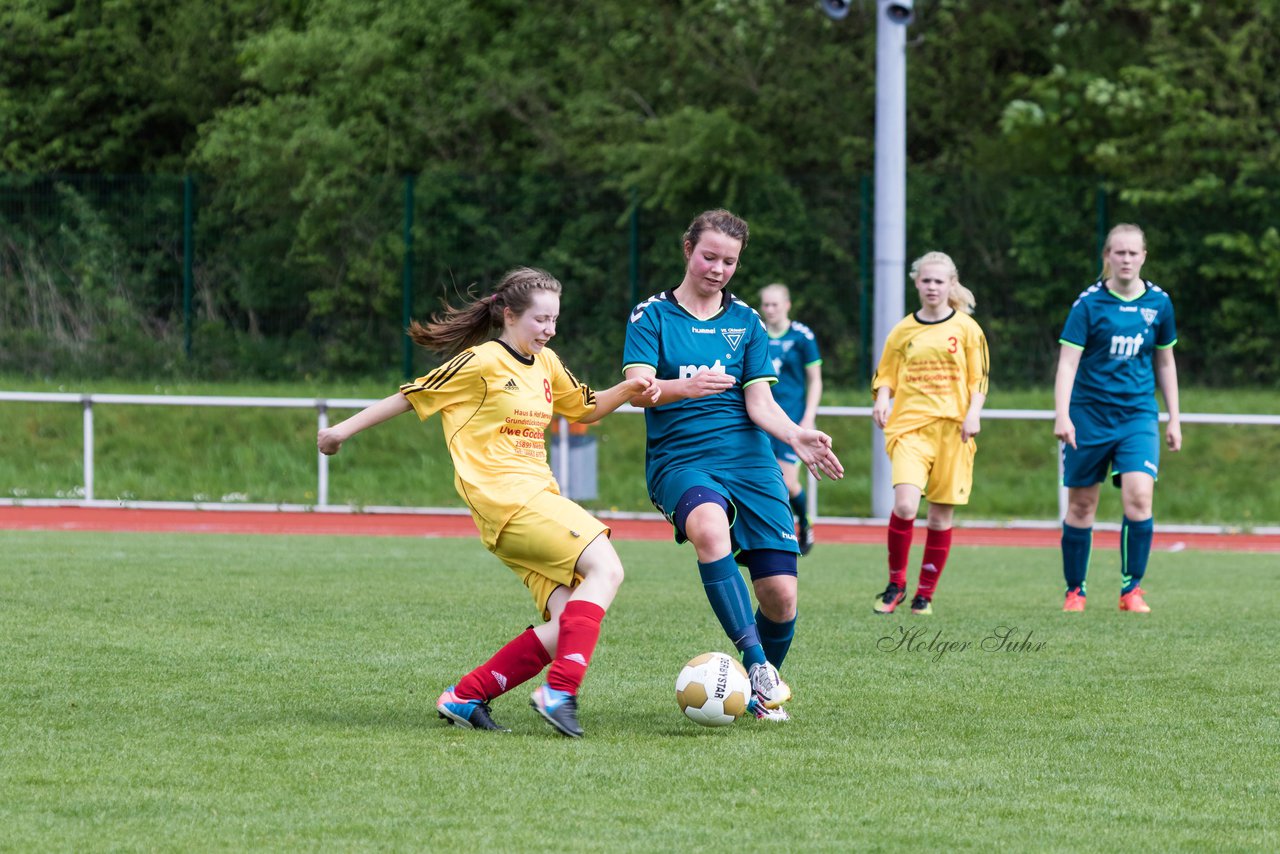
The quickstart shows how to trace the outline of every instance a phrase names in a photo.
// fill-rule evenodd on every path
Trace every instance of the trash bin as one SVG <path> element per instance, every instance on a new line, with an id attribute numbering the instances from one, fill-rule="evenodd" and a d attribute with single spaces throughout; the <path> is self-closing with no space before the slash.
<path id="1" fill-rule="evenodd" d="M 588 425 L 568 423 L 563 417 L 554 419 L 552 426 L 552 448 L 553 468 L 562 493 L 572 500 L 589 500 L 598 498 L 597 473 L 597 438 L 588 432 Z M 563 432 L 567 426 L 567 437 Z M 567 439 L 567 455 L 565 452 Z"/>

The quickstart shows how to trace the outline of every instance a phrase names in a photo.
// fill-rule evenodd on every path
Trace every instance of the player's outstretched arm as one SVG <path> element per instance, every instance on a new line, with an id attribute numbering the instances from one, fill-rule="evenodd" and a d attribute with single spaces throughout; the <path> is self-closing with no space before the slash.
<path id="1" fill-rule="evenodd" d="M 805 410 L 799 423 L 803 427 L 815 430 L 817 412 L 820 402 L 823 389 L 823 384 L 820 364 L 813 364 L 805 367 L 806 382 L 805 397 Z"/>
<path id="2" fill-rule="evenodd" d="M 833 479 L 842 479 L 844 471 L 842 465 L 832 450 L 832 442 L 829 435 L 817 430 L 802 428 L 790 419 L 776 402 L 767 383 L 760 382 L 747 386 L 744 396 L 748 415 L 756 425 L 793 448 L 801 460 L 816 477 L 821 478 L 824 474 Z"/>
<path id="3" fill-rule="evenodd" d="M 659 392 L 656 383 L 651 377 L 641 375 L 628 379 L 608 389 L 596 392 L 596 408 L 577 422 L 584 424 L 595 423 L 614 411 L 623 404 L 630 402 L 638 406 L 651 406 L 657 401 Z"/>
<path id="4" fill-rule="evenodd" d="M 658 389 L 658 395 L 650 403 L 645 395 L 631 401 L 636 406 L 657 406 L 680 400 L 704 397 L 720 393 L 733 387 L 737 382 L 736 378 L 721 371 L 704 370 L 700 371 L 692 377 L 684 379 L 657 379 L 653 367 L 633 365 L 625 370 L 628 379 L 644 376 L 652 378 L 654 384 Z"/>
<path id="5" fill-rule="evenodd" d="M 363 410 L 338 424 L 319 430 L 317 437 L 317 446 L 321 453 L 332 455 L 337 453 L 343 443 L 357 433 L 411 410 L 411 405 L 403 395 L 397 392 Z"/>

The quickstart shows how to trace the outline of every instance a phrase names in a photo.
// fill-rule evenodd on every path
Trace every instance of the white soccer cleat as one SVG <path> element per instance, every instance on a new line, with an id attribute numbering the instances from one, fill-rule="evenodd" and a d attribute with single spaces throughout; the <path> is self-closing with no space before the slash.
<path id="1" fill-rule="evenodd" d="M 753 665 L 749 671 L 749 675 L 754 699 L 767 709 L 777 709 L 792 697 L 791 689 L 781 678 L 777 670 L 771 663 L 766 663 Z"/>
<path id="2" fill-rule="evenodd" d="M 777 723 L 785 722 L 790 720 L 790 715 L 786 710 L 780 707 L 775 709 L 771 709 L 764 706 L 758 699 L 753 697 L 749 705 L 748 710 L 753 714 L 756 719 Z"/>

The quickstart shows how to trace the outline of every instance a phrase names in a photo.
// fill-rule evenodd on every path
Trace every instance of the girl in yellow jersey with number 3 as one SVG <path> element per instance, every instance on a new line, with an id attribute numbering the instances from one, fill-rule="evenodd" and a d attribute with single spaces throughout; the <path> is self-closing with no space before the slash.
<path id="1" fill-rule="evenodd" d="M 874 612 L 889 615 L 906 597 L 908 560 L 914 525 L 922 495 L 929 501 L 926 541 L 917 590 L 910 604 L 913 615 L 932 614 L 931 602 L 950 550 L 954 506 L 967 504 L 971 493 L 976 436 L 988 388 L 989 359 L 985 335 L 970 315 L 976 303 L 971 292 L 960 283 L 954 261 L 942 252 L 930 252 L 915 260 L 910 272 L 920 296 L 921 308 L 898 323 L 887 338 L 872 386 L 875 397 L 873 420 L 884 430 L 886 450 L 891 460 L 894 504 L 887 529 L 889 584 L 875 599 Z"/>

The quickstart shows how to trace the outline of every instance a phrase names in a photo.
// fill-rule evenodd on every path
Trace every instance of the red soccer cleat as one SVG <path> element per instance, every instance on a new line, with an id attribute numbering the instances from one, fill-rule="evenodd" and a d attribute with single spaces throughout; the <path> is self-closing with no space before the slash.
<path id="1" fill-rule="evenodd" d="M 1122 611 L 1129 611 L 1139 613 L 1148 613 L 1152 610 L 1147 604 L 1143 597 L 1144 592 L 1140 587 L 1136 587 L 1127 594 L 1121 594 L 1119 601 L 1119 609 Z"/>

